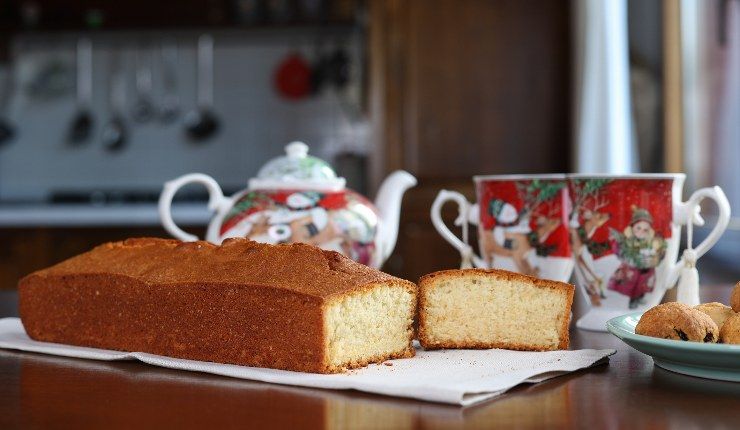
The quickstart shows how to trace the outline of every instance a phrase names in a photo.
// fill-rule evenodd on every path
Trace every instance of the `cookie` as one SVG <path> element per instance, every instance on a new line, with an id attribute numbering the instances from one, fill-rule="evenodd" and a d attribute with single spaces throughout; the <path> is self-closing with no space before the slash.
<path id="1" fill-rule="evenodd" d="M 721 303 L 715 302 L 710 303 L 706 303 L 695 306 L 694 308 L 706 314 L 716 323 L 717 327 L 721 330 L 723 324 L 727 318 L 735 314 L 732 308 L 728 306 Z"/>
<path id="2" fill-rule="evenodd" d="M 719 330 L 716 323 L 705 313 L 678 302 L 670 302 L 653 307 L 643 314 L 635 329 L 636 334 L 660 338 L 697 342 L 712 343 L 717 342 Z"/>
<path id="3" fill-rule="evenodd" d="M 740 344 L 740 313 L 736 313 L 728 318 L 727 318 L 720 332 L 720 340 L 722 343 L 733 344 Z"/>
<path id="4" fill-rule="evenodd" d="M 737 282 L 732 292 L 730 299 L 730 305 L 735 312 L 740 312 L 740 281 L 738 282 Z"/>

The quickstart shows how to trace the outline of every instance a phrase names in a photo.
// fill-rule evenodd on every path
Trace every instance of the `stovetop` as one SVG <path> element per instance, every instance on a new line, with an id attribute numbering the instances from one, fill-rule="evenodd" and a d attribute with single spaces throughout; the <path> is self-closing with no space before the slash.
<path id="1" fill-rule="evenodd" d="M 79 204 L 99 206 L 110 205 L 136 204 L 147 203 L 155 203 L 159 200 L 160 190 L 87 190 L 83 191 L 75 190 L 61 190 L 52 192 L 46 201 L 35 203 L 56 204 Z M 204 203 L 208 201 L 208 193 L 204 190 L 194 190 L 192 191 L 184 190 L 177 193 L 174 199 L 174 203 Z M 236 187 L 232 189 L 224 188 L 224 195 L 231 195 L 239 191 Z M 13 202 L 0 202 L 1 203 L 15 203 Z M 32 203 L 27 201 L 21 203 Z"/>

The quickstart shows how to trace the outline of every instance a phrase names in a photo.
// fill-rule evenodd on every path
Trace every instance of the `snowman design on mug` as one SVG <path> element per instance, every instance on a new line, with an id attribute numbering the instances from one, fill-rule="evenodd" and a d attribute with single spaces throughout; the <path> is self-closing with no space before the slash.
<path id="1" fill-rule="evenodd" d="M 536 220 L 536 229 L 532 231 L 530 216 L 519 212 L 513 205 L 500 199 L 491 199 L 488 208 L 489 215 L 495 219 L 495 226 L 490 230 L 483 229 L 481 232 L 482 252 L 487 264 L 492 265 L 496 255 L 511 258 L 520 273 L 535 276 L 539 275 L 540 270 L 530 262 L 532 254 L 539 250 L 539 255 L 548 255 L 547 250 L 543 246 L 550 235 L 560 224 L 560 219 L 540 216 Z"/>
<path id="2" fill-rule="evenodd" d="M 480 218 L 479 239 L 482 257 L 486 267 L 500 267 L 533 276 L 543 276 L 543 271 L 552 269 L 552 264 L 560 258 L 567 261 L 570 253 L 563 215 L 563 204 L 567 190 L 565 182 L 557 179 L 536 179 L 527 181 L 520 180 L 508 181 L 479 181 L 478 186 L 480 206 Z"/>
<path id="3" fill-rule="evenodd" d="M 523 274 L 567 282 L 571 275 L 573 266 L 568 226 L 568 190 L 565 175 L 557 174 L 528 175 L 474 176 L 477 203 L 471 204 L 460 192 L 445 190 L 440 191 L 432 206 L 430 213 L 434 227 L 451 244 L 461 252 L 462 267 L 494 268 L 515 271 Z M 462 238 L 458 238 L 446 225 L 442 217 L 442 206 L 449 201 L 457 203 L 460 213 L 454 224 L 462 227 Z M 477 226 L 480 256 L 476 254 L 468 242 L 468 222 Z"/>

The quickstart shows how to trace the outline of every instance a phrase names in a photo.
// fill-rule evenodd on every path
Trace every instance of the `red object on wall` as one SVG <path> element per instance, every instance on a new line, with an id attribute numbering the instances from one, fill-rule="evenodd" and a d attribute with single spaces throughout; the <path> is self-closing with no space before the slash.
<path id="1" fill-rule="evenodd" d="M 311 91 L 311 68 L 307 61 L 298 53 L 292 53 L 278 65 L 275 75 L 274 84 L 277 91 L 282 97 L 292 100 L 299 100 L 308 96 Z"/>

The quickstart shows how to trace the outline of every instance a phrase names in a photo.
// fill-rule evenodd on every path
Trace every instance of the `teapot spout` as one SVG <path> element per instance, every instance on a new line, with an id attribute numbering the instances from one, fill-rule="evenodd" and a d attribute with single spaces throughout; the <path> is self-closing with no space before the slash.
<path id="1" fill-rule="evenodd" d="M 416 178 L 406 171 L 398 170 L 387 177 L 381 185 L 376 198 L 375 203 L 380 215 L 380 219 L 378 235 L 378 248 L 383 261 L 388 258 L 394 249 L 397 238 L 399 226 L 401 205 L 403 194 L 410 188 L 417 184 Z"/>

